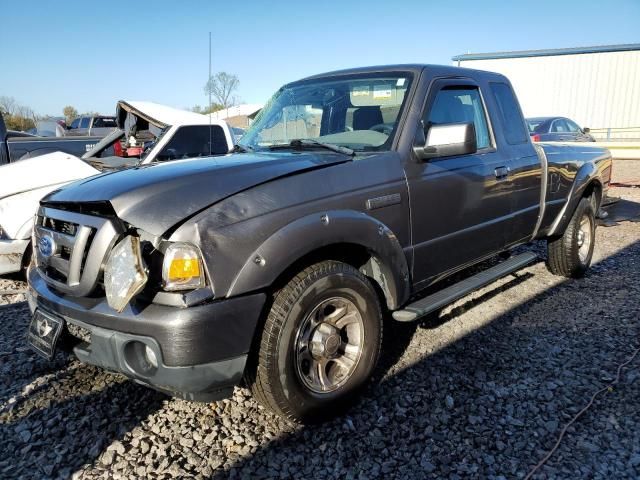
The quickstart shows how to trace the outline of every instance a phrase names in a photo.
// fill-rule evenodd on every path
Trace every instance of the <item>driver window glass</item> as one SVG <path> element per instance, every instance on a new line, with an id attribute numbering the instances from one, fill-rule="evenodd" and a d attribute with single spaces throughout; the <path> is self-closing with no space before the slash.
<path id="1" fill-rule="evenodd" d="M 228 153 L 228 145 L 222 128 L 216 125 L 210 126 L 205 125 L 203 126 L 181 127 L 175 134 L 158 155 L 155 161 L 165 161 L 172 160 L 224 154 Z M 212 141 L 212 147 L 210 150 L 210 137 Z"/>
<path id="2" fill-rule="evenodd" d="M 73 129 L 79 128 L 80 118 L 75 118 L 72 123 L 70 128 Z"/>
<path id="3" fill-rule="evenodd" d="M 425 125 L 457 123 L 473 123 L 475 128 L 476 134 L 477 147 L 479 150 L 490 146 L 490 141 L 486 116 L 480 95 L 478 89 L 473 87 L 446 87 L 438 92 L 428 113 L 428 118 L 425 119 Z"/>

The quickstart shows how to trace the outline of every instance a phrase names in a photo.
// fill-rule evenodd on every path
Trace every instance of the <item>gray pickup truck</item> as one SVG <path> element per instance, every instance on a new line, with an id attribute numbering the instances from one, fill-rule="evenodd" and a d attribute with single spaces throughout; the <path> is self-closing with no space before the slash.
<path id="1" fill-rule="evenodd" d="M 117 121 L 115 116 L 107 116 L 101 115 L 99 116 L 85 116 L 79 117 L 73 120 L 67 131 L 67 135 L 74 136 L 89 136 L 104 137 L 118 129 Z"/>
<path id="2" fill-rule="evenodd" d="M 100 141 L 101 137 L 51 137 L 28 135 L 21 132 L 8 131 L 1 113 L 0 114 L 0 166 L 17 161 L 59 151 L 77 156 L 81 156 L 90 150 Z"/>
<path id="3" fill-rule="evenodd" d="M 275 94 L 230 155 L 215 158 L 182 160 L 105 174 L 75 183 L 49 195 L 41 202 L 34 231 L 34 261 L 29 271 L 29 304 L 33 314 L 28 334 L 30 345 L 50 359 L 57 348 L 70 348 L 81 361 L 123 373 L 138 382 L 190 400 L 209 401 L 225 396 L 242 380 L 265 406 L 292 421 L 311 422 L 339 413 L 351 404 L 371 376 L 380 352 L 384 315 L 401 322 L 418 320 L 462 296 L 536 260 L 534 253 L 504 255 L 516 246 L 544 238 L 548 245 L 548 268 L 555 274 L 578 278 L 589 268 L 594 246 L 595 216 L 611 178 L 610 152 L 596 147 L 532 144 L 518 103 L 508 80 L 499 74 L 443 66 L 404 65 L 355 69 L 314 76 L 285 85 Z M 505 260 L 459 282 L 440 282 L 455 273 L 498 254 Z"/>

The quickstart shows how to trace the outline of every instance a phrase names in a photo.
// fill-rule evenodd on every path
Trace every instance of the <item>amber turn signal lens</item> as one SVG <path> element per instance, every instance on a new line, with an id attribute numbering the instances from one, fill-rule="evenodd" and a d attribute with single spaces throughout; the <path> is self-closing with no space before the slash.
<path id="1" fill-rule="evenodd" d="M 200 270 L 199 259 L 195 258 L 176 258 L 171 261 L 168 274 L 168 280 L 172 281 L 177 280 L 182 280 L 200 276 Z"/>
<path id="2" fill-rule="evenodd" d="M 201 254 L 199 249 L 195 246 L 191 244 L 180 242 L 170 243 L 164 253 L 163 269 L 162 273 L 163 281 L 163 289 L 167 291 L 190 290 L 205 287 L 205 278 Z"/>

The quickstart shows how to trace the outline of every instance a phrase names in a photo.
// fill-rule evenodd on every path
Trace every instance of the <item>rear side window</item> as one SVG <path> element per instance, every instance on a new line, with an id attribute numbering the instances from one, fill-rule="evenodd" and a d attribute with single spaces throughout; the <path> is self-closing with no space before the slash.
<path id="1" fill-rule="evenodd" d="M 93 127 L 96 128 L 115 128 L 117 127 L 116 123 L 115 118 L 109 117 L 96 117 L 94 120 Z"/>
<path id="2" fill-rule="evenodd" d="M 562 119 L 558 119 L 553 121 L 550 131 L 556 133 L 564 133 L 569 132 L 569 127 L 566 122 Z"/>
<path id="3" fill-rule="evenodd" d="M 445 87 L 438 92 L 429 111 L 425 124 L 473 123 L 476 131 L 477 148 L 482 149 L 490 146 L 489 134 L 486 117 L 481 98 L 477 87 Z"/>
<path id="4" fill-rule="evenodd" d="M 523 118 L 513 92 L 507 84 L 501 83 L 491 83 L 491 89 L 498 105 L 507 143 L 512 145 L 519 144 L 526 142 L 529 138 L 524 125 Z"/>
<path id="5" fill-rule="evenodd" d="M 90 120 L 90 118 L 88 117 L 83 117 L 81 120 L 80 124 L 80 128 L 89 128 Z"/>
<path id="6" fill-rule="evenodd" d="M 572 121 L 567 119 L 565 121 L 568 128 L 570 132 L 574 133 L 578 133 L 582 130 L 578 127 L 579 126 Z"/>
<path id="7" fill-rule="evenodd" d="M 223 128 L 217 125 L 191 126 L 179 128 L 173 137 L 167 144 L 156 158 L 156 161 L 163 161 L 223 154 L 228 153 L 228 147 Z M 211 140 L 211 149 L 210 146 L 210 138 Z"/>

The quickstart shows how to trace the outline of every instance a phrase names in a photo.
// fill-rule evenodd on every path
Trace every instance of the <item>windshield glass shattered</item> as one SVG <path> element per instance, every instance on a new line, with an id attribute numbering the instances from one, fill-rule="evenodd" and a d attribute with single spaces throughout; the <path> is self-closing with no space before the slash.
<path id="1" fill-rule="evenodd" d="M 327 150 L 327 145 L 342 147 L 358 152 L 390 149 L 412 78 L 409 72 L 376 74 L 370 73 L 304 81 L 285 86 L 274 95 L 238 143 L 246 150 L 268 150 L 276 148 L 315 148 Z"/>

